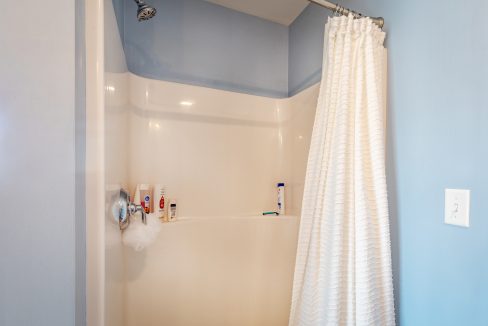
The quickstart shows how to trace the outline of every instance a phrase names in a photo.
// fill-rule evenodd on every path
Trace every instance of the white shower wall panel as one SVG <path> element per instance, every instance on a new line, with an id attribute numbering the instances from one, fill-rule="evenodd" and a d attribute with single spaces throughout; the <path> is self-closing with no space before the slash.
<path id="1" fill-rule="evenodd" d="M 127 149 L 129 126 L 129 77 L 126 66 L 124 53 L 113 6 L 112 0 L 104 0 L 104 80 L 104 98 L 105 102 L 104 121 L 105 201 L 105 218 L 104 229 L 105 251 L 104 268 L 105 274 L 104 281 L 105 285 L 104 290 L 104 326 L 123 326 L 125 322 L 123 313 L 125 302 L 125 290 L 126 286 L 125 275 L 124 248 L 121 242 L 121 233 L 118 225 L 114 220 L 111 208 L 112 203 L 118 197 L 121 187 L 127 187 L 129 174 L 128 165 L 128 153 Z"/>
<path id="2" fill-rule="evenodd" d="M 106 73 L 106 124 L 107 196 L 113 195 L 119 186 L 134 188 L 137 183 L 165 183 L 169 197 L 177 199 L 181 219 L 174 223 L 165 223 L 155 243 L 140 253 L 121 247 L 120 236 L 117 226 L 107 219 L 106 228 L 106 299 L 106 324 L 115 326 L 156 325 L 188 326 L 223 325 L 285 325 L 288 318 L 299 218 L 305 172 L 318 88 L 314 86 L 289 99 L 274 99 L 142 78 L 128 73 Z M 289 216 L 263 217 L 260 212 L 276 209 L 276 184 L 283 180 L 287 185 L 286 203 Z"/>
<path id="3" fill-rule="evenodd" d="M 127 302 L 125 314 L 126 326 L 159 326 L 163 325 L 180 326 L 276 326 L 287 325 L 291 295 L 299 218 L 292 216 L 268 217 L 258 216 L 239 217 L 227 216 L 219 218 L 186 218 L 176 222 L 164 224 L 158 240 L 143 252 L 136 252 L 130 249 L 126 250 L 127 268 Z"/>
<path id="4" fill-rule="evenodd" d="M 290 152 L 289 161 L 291 168 L 291 174 L 288 186 L 289 205 L 290 208 L 289 213 L 295 215 L 300 215 L 308 157 L 312 132 L 314 123 L 316 107 L 319 90 L 319 84 L 315 84 L 292 97 L 286 100 L 290 113 L 288 118 L 285 123 L 284 128 L 287 132 L 288 136 L 285 141 Z"/>
<path id="5" fill-rule="evenodd" d="M 114 220 L 111 209 L 112 202 L 117 199 L 121 188 L 127 187 L 128 179 L 128 162 L 127 149 L 129 125 L 128 95 L 128 73 L 105 73 L 105 80 L 105 194 L 106 198 L 105 227 L 105 326 L 123 326 L 124 320 L 123 312 L 125 301 L 125 277 L 124 248 L 121 242 L 121 233 L 118 225 Z"/>
<path id="6" fill-rule="evenodd" d="M 285 142 L 287 131 L 283 122 L 289 119 L 290 109 L 286 101 L 181 84 L 152 80 L 130 75 L 130 157 L 129 170 L 131 190 L 138 183 L 161 184 L 166 185 L 169 198 L 177 199 L 179 214 L 186 216 L 206 216 L 255 215 L 276 210 L 276 182 L 289 183 L 291 176 L 291 146 Z"/>

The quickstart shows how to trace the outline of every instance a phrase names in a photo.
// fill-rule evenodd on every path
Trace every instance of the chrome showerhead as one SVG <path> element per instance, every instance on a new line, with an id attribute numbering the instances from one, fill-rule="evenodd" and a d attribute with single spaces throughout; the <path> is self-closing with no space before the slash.
<path id="1" fill-rule="evenodd" d="M 143 21 L 148 20 L 155 16 L 157 12 L 157 10 L 153 7 L 145 3 L 144 0 L 133 0 L 137 3 L 138 7 L 137 14 L 137 18 L 139 21 Z"/>

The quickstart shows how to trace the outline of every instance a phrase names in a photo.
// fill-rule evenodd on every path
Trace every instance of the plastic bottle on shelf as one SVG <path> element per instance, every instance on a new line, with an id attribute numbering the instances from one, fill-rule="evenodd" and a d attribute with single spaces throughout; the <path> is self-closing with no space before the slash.
<path id="1" fill-rule="evenodd" d="M 154 212 L 158 213 L 159 218 L 163 220 L 163 221 L 167 221 L 168 220 L 166 212 L 167 203 L 166 192 L 166 187 L 160 184 L 155 184 L 154 187 L 153 199 L 154 203 Z"/>
<path id="2" fill-rule="evenodd" d="M 281 215 L 285 215 L 285 183 L 279 183 L 277 184 L 278 194 L 278 213 Z"/>
<path id="3" fill-rule="evenodd" d="M 175 199 L 171 199 L 168 209 L 168 221 L 170 221 L 171 222 L 176 220 L 177 216 L 177 206 L 176 201 Z"/>
<path id="4" fill-rule="evenodd" d="M 151 203 L 152 203 L 151 199 L 151 195 L 150 186 L 147 184 L 142 184 L 139 186 L 140 190 L 140 195 L 141 205 L 144 209 L 146 214 L 152 213 L 151 212 Z"/>

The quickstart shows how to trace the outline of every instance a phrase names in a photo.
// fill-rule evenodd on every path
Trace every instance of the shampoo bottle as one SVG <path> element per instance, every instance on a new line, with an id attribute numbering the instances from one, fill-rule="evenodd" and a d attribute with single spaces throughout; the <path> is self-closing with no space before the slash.
<path id="1" fill-rule="evenodd" d="M 152 213 L 151 212 L 151 197 L 150 186 L 147 184 L 142 184 L 139 186 L 140 190 L 140 195 L 141 205 L 144 209 L 146 214 Z"/>
<path id="2" fill-rule="evenodd" d="M 283 183 L 279 183 L 277 184 L 278 194 L 278 213 L 281 215 L 285 215 L 285 184 Z"/>
<path id="3" fill-rule="evenodd" d="M 163 185 L 159 184 L 158 184 L 154 186 L 154 192 L 153 196 L 154 204 L 154 210 L 158 215 L 158 217 L 164 221 L 167 221 L 166 208 L 167 205 L 166 200 L 167 202 L 166 193 L 166 189 Z"/>

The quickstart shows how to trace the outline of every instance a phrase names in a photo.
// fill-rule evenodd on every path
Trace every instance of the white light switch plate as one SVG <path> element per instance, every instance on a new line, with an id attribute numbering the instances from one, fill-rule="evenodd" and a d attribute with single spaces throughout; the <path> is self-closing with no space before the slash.
<path id="1" fill-rule="evenodd" d="M 445 189 L 445 223 L 448 224 L 465 227 L 469 227 L 470 198 L 470 190 L 458 189 Z"/>

